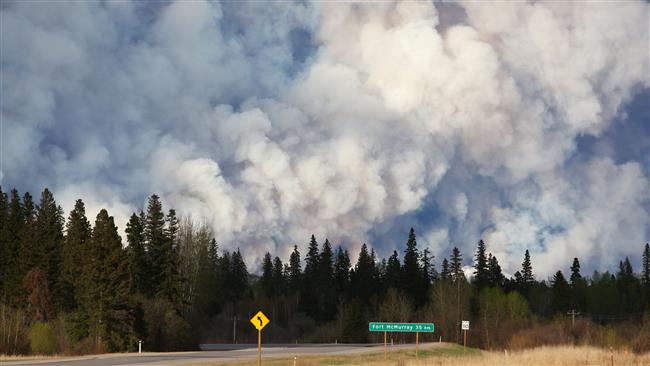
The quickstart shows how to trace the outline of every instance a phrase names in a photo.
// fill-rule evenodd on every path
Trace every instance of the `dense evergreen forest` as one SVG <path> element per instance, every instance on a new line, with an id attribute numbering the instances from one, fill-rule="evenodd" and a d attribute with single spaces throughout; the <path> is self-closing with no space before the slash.
<path id="1" fill-rule="evenodd" d="M 533 259 L 526 250 L 520 270 L 511 278 L 504 277 L 497 258 L 488 252 L 488 245 L 480 240 L 471 256 L 474 270 L 469 279 L 465 275 L 463 254 L 456 248 L 436 266 L 430 250 L 418 248 L 415 231 L 411 228 L 403 254 L 395 250 L 388 259 L 381 259 L 364 243 L 354 264 L 348 251 L 312 236 L 306 253 L 300 253 L 296 245 L 287 261 L 268 253 L 264 256 L 261 276 L 250 274 L 239 251 L 221 251 L 209 228 L 178 217 L 172 208 L 165 213 L 158 196 L 149 197 L 146 211 L 132 214 L 122 239 L 111 215 L 102 209 L 91 222 L 80 199 L 65 219 L 51 192 L 45 188 L 37 204 L 29 193 L 21 195 L 15 190 L 0 193 L 0 353 L 80 353 L 135 350 L 140 338 L 146 350 L 161 351 L 196 349 L 199 343 L 255 343 L 257 334 L 247 319 L 262 308 L 272 321 L 263 334 L 264 342 L 377 342 L 379 335 L 368 333 L 368 321 L 434 322 L 436 333 L 423 335 L 425 341 L 461 342 L 460 320 L 470 320 L 469 344 L 485 348 L 520 347 L 559 343 L 584 343 L 631 348 L 635 351 L 650 351 L 650 245 L 639 246 L 642 264 L 641 272 L 635 272 L 628 258 L 621 260 L 617 273 L 595 272 L 589 276 L 581 273 L 579 259 L 574 257 L 572 267 L 559 270 L 548 280 L 538 281 L 534 274 Z M 413 342 L 413 335 L 393 333 L 393 342 Z M 574 320 L 568 312 L 579 313 Z"/>

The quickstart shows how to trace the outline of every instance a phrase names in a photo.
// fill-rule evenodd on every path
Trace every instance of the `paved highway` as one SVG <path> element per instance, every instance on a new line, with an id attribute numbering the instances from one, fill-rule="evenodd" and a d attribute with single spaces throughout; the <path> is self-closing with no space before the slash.
<path id="1" fill-rule="evenodd" d="M 172 366 L 189 365 L 196 363 L 221 362 L 255 360 L 257 356 L 257 350 L 256 345 L 237 345 L 236 349 L 230 345 L 204 345 L 203 349 L 213 349 L 204 351 L 190 352 L 155 353 L 129 354 L 108 354 L 78 357 L 20 361 L 0 361 L 0 365 L 5 366 L 123 366 L 159 366 L 168 365 Z M 378 344 L 347 345 L 339 344 L 317 344 L 315 345 L 285 345 L 265 346 L 262 350 L 262 358 L 285 358 L 306 356 L 356 354 L 382 351 L 384 345 Z M 408 348 L 414 348 L 414 343 L 405 345 L 396 345 L 388 348 L 393 350 Z M 421 347 L 431 347 L 439 343 L 424 343 Z"/>

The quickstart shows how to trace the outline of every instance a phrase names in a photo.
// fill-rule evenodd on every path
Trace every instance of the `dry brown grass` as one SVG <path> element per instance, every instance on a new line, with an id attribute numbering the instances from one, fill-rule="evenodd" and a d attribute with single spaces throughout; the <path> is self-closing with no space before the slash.
<path id="1" fill-rule="evenodd" d="M 613 358 L 613 364 L 623 366 L 650 366 L 650 353 L 640 355 L 627 351 L 610 351 L 598 348 L 585 346 L 548 346 L 512 352 L 481 351 L 472 349 L 463 355 L 462 347 L 451 345 L 421 350 L 419 359 L 415 359 L 414 352 L 409 350 L 392 352 L 386 361 L 382 353 L 378 353 L 349 356 L 323 356 L 299 357 L 296 362 L 296 366 L 353 365 L 363 366 L 367 365 L 386 366 L 498 366 L 504 365 L 543 366 L 610 366 Z M 293 366 L 293 358 L 279 359 L 263 360 L 263 366 Z M 258 363 L 257 362 L 206 363 L 201 365 L 210 366 L 231 364 L 241 366 L 252 366 Z"/>

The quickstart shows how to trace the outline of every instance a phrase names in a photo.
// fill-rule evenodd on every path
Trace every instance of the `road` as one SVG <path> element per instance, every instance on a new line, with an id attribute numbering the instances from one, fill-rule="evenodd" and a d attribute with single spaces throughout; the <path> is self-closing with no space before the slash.
<path id="1" fill-rule="evenodd" d="M 210 349 L 205 351 L 190 352 L 111 354 L 64 358 L 57 358 L 38 360 L 14 361 L 0 361 L 0 366 L 119 366 L 168 366 L 189 365 L 197 363 L 255 360 L 257 356 L 257 350 L 256 345 L 237 345 L 236 349 L 231 345 L 204 345 L 203 349 Z M 280 345 L 266 346 L 262 348 L 262 358 L 285 358 L 320 355 L 338 355 L 357 354 L 375 352 L 382 352 L 383 344 L 322 344 L 302 345 Z M 414 344 L 388 346 L 393 350 L 409 348 L 415 348 Z M 431 347 L 439 343 L 423 343 L 420 347 Z"/>

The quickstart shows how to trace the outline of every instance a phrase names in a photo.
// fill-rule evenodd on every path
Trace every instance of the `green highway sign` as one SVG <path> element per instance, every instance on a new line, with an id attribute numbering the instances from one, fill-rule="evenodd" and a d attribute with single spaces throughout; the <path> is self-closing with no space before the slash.
<path id="1" fill-rule="evenodd" d="M 400 323 L 378 322 L 369 322 L 369 331 L 374 332 L 434 332 L 434 323 Z"/>

